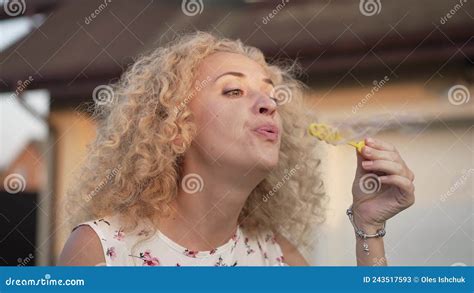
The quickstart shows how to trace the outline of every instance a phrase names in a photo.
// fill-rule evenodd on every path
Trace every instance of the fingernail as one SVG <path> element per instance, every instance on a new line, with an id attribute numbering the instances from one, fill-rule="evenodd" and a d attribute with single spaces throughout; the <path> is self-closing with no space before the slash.
<path id="1" fill-rule="evenodd" d="M 369 148 L 368 147 L 364 147 L 364 151 L 366 154 L 370 154 L 371 152 Z"/>
<path id="2" fill-rule="evenodd" d="M 366 142 L 370 144 L 374 143 L 373 142 L 373 139 L 369 137 L 369 138 L 366 139 Z"/>

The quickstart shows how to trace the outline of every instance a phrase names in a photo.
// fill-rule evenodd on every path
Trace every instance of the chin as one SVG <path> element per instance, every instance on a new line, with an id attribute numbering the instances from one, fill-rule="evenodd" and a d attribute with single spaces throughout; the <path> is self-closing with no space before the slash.
<path id="1" fill-rule="evenodd" d="M 263 168 L 268 169 L 273 169 L 277 167 L 278 165 L 278 155 L 274 156 L 268 156 L 262 157 L 258 159 L 259 163 Z"/>

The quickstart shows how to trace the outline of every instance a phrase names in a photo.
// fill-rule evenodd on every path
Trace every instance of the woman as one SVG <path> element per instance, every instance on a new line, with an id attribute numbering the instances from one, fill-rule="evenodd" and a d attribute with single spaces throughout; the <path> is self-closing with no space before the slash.
<path id="1" fill-rule="evenodd" d="M 310 246 L 311 227 L 323 220 L 325 194 L 318 170 L 319 160 L 310 152 L 315 140 L 305 134 L 309 122 L 303 114 L 302 85 L 291 76 L 291 69 L 267 64 L 261 52 L 238 41 L 219 38 L 208 33 L 198 32 L 183 37 L 138 59 L 117 84 L 107 103 L 98 109 L 99 120 L 97 138 L 89 148 L 88 158 L 79 175 L 78 184 L 72 188 L 68 213 L 81 215 L 60 256 L 59 265 L 160 265 L 173 266 L 308 265 L 300 251 Z M 368 138 L 363 153 L 357 153 L 358 165 L 353 187 L 353 219 L 357 228 L 367 234 L 377 233 L 388 219 L 414 203 L 413 175 L 393 146 L 383 141 Z M 356 233 L 357 265 L 385 265 L 383 237 L 366 238 Z M 358 183 L 366 173 L 380 173 L 381 190 L 369 195 L 364 194 Z M 284 89 L 285 100 L 277 91 Z"/>

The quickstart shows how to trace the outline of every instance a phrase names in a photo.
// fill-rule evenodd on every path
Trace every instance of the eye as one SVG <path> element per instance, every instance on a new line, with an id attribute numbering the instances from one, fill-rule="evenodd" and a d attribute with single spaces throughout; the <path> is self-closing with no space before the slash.
<path id="1" fill-rule="evenodd" d="M 227 90 L 223 92 L 224 95 L 232 97 L 239 97 L 243 95 L 243 91 L 240 89 L 233 89 L 231 90 Z"/>

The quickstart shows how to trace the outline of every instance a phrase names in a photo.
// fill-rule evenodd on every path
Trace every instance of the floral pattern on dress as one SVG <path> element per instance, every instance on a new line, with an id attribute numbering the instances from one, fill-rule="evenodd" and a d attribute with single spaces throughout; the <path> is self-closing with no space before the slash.
<path id="1" fill-rule="evenodd" d="M 136 235 L 141 236 L 143 236 L 148 237 L 150 232 L 149 230 L 143 229 Z"/>
<path id="2" fill-rule="evenodd" d="M 113 261 L 116 258 L 117 254 L 116 255 L 115 247 L 109 247 L 106 252 L 106 255 L 112 259 Z"/>
<path id="3" fill-rule="evenodd" d="M 125 234 L 122 229 L 118 229 L 120 230 L 116 230 L 113 238 L 118 240 L 121 241 L 124 239 L 125 235 Z"/>
<path id="4" fill-rule="evenodd" d="M 274 235 L 272 234 L 266 234 L 265 241 L 266 242 L 271 242 L 272 244 L 276 244 L 276 239 Z"/>
<path id="5" fill-rule="evenodd" d="M 97 233 L 105 250 L 104 255 L 107 260 L 107 265 L 132 266 L 136 265 L 149 266 L 220 266 L 225 267 L 241 265 L 249 266 L 268 265 L 283 266 L 287 265 L 281 250 L 272 232 L 263 233 L 254 238 L 247 234 L 239 227 L 226 244 L 207 251 L 202 251 L 187 249 L 169 239 L 164 238 L 147 227 L 141 227 L 134 232 L 126 233 L 115 217 L 109 217 L 102 219 L 98 219 L 83 223 L 92 227 Z M 143 236 L 147 237 L 146 241 L 135 248 L 133 244 L 141 241 Z"/>
<path id="6" fill-rule="evenodd" d="M 276 258 L 276 260 L 280 263 L 278 264 L 282 264 L 280 265 L 284 264 L 284 257 L 282 254 L 281 256 Z"/>
<path id="7" fill-rule="evenodd" d="M 254 249 L 253 250 L 249 244 L 249 240 L 247 236 L 244 241 L 244 243 L 247 249 L 247 255 L 248 255 L 255 252 Z"/>
<path id="8" fill-rule="evenodd" d="M 184 255 L 189 257 L 196 258 L 199 256 L 212 255 L 216 254 L 218 252 L 218 248 L 214 248 L 208 251 L 203 251 L 193 250 L 185 248 L 183 251 L 183 253 Z M 232 241 L 231 252 L 234 249 L 238 242 L 239 238 L 236 231 L 233 235 L 229 241 Z"/>
<path id="9" fill-rule="evenodd" d="M 199 251 L 192 250 L 186 249 L 185 249 L 183 253 L 185 253 L 183 254 L 189 257 L 196 258 L 196 257 L 199 252 Z"/>
<path id="10" fill-rule="evenodd" d="M 231 238 L 234 243 L 233 244 L 230 251 L 233 252 L 233 251 L 237 245 L 239 240 L 239 238 L 236 232 L 232 237 L 233 238 Z"/>
<path id="11" fill-rule="evenodd" d="M 140 252 L 139 256 L 130 255 L 130 256 L 142 259 L 143 261 L 142 265 L 145 266 L 159 266 L 160 264 L 160 262 L 158 258 L 153 256 L 150 250 L 147 250 L 143 252 Z"/>
<path id="12" fill-rule="evenodd" d="M 224 267 L 229 266 L 229 265 L 225 263 L 222 257 L 220 256 L 218 260 L 215 264 L 214 266 L 219 266 Z M 237 263 L 239 262 L 235 261 L 231 266 L 237 266 Z"/>
<path id="13" fill-rule="evenodd" d="M 104 219 L 99 219 L 95 221 L 92 222 L 97 226 L 98 226 L 98 223 L 103 222 L 107 224 L 109 226 L 111 225 L 110 222 L 109 222 Z"/>
<path id="14" fill-rule="evenodd" d="M 257 243 L 259 250 L 262 250 L 262 245 L 261 247 L 260 241 L 257 240 Z"/>

